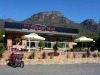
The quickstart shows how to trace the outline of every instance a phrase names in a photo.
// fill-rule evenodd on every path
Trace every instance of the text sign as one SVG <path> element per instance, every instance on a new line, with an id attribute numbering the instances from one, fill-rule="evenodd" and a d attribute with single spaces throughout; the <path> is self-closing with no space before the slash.
<path id="1" fill-rule="evenodd" d="M 46 26 L 42 25 L 44 26 L 40 25 L 34 25 L 24 24 L 24 28 L 26 28 L 30 30 L 31 29 L 37 30 L 38 32 L 38 30 L 45 31 L 55 31 L 55 27 Z"/>

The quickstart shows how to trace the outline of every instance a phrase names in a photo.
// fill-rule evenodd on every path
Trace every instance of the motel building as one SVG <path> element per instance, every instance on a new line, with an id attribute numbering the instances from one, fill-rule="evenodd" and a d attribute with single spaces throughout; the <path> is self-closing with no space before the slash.
<path id="1" fill-rule="evenodd" d="M 29 41 L 24 39 L 22 39 L 22 36 L 25 35 L 32 33 L 34 33 L 38 34 L 38 35 L 43 37 L 45 38 L 44 43 L 45 41 L 45 46 L 44 50 L 53 50 L 53 45 L 54 45 L 56 41 L 60 41 L 58 42 L 63 44 L 63 48 L 67 48 L 65 49 L 71 48 L 69 49 L 73 48 L 73 40 L 72 36 L 74 36 L 78 35 L 78 30 L 76 29 L 64 28 L 58 27 L 48 26 L 37 24 L 34 25 L 32 24 L 33 25 L 29 24 L 18 23 L 10 22 L 5 22 L 4 26 L 5 34 L 5 39 L 4 37 L 5 41 L 5 45 L 7 46 L 7 51 L 12 51 L 13 47 L 15 46 L 14 39 L 17 37 L 21 38 L 20 46 L 21 44 L 22 48 L 23 46 L 27 46 L 28 48 L 29 44 Z M 31 47 L 38 48 L 38 45 L 39 41 L 34 41 L 36 40 L 32 41 L 31 39 L 30 43 Z"/>

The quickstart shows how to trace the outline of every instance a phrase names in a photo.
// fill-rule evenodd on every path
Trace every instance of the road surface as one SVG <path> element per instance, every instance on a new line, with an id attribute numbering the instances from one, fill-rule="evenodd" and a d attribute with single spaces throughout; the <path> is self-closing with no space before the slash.
<path id="1" fill-rule="evenodd" d="M 62 65 L 25 65 L 25 67 L 24 68 L 20 68 L 20 67 L 15 68 L 8 66 L 4 66 L 0 65 L 0 75 L 100 75 L 100 64 L 76 64 L 78 65 L 74 64 L 66 64 Z"/>

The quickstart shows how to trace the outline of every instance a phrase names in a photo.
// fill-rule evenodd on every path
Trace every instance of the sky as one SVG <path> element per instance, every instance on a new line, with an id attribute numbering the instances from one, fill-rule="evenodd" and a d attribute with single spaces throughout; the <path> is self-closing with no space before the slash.
<path id="1" fill-rule="evenodd" d="M 100 0 L 0 0 L 0 19 L 5 19 L 10 18 L 15 20 L 20 21 L 24 20 L 30 17 L 34 14 L 36 14 L 40 12 L 53 11 L 58 11 L 64 15 L 64 16 L 70 20 L 74 21 L 78 23 L 82 22 L 84 20 L 89 19 L 93 19 L 97 22 L 99 22 L 100 18 Z"/>

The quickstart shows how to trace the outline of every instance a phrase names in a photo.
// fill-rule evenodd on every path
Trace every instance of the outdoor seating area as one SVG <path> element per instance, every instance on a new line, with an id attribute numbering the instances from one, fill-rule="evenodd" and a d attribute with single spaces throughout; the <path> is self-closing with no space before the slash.
<path id="1" fill-rule="evenodd" d="M 45 53 L 45 55 L 44 56 L 48 58 L 49 56 L 49 59 L 51 55 L 56 55 L 63 58 L 79 58 L 88 57 L 88 56 L 87 54 L 88 54 L 90 53 L 85 54 L 87 53 L 86 52 L 89 50 L 90 51 L 90 50 L 91 49 L 87 48 L 87 44 L 86 47 L 83 48 L 83 42 L 90 42 L 94 40 L 90 38 L 87 38 L 83 36 L 77 39 L 75 39 L 73 44 L 76 45 L 81 42 L 82 42 L 82 46 L 81 44 L 82 48 L 80 48 L 80 52 L 75 52 L 75 49 L 73 48 L 74 49 L 65 47 L 60 48 L 59 46 L 58 50 L 58 54 L 57 52 L 56 54 L 52 52 L 55 52 L 51 49 L 52 50 L 48 49 L 50 50 L 43 49 L 45 50 L 42 50 L 42 52 L 38 50 L 40 50 L 39 47 L 33 47 L 35 46 L 31 47 L 30 41 L 33 40 L 38 40 L 38 41 L 40 40 L 44 40 L 46 39 L 40 36 L 39 37 L 41 38 L 39 39 L 40 38 L 37 39 L 37 37 L 38 35 L 33 33 L 30 33 L 32 34 L 22 36 L 22 39 L 24 39 L 28 41 L 29 43 L 29 45 L 28 46 L 24 45 L 20 45 L 18 44 L 10 46 L 12 47 L 7 49 L 11 49 L 11 51 L 8 50 L 9 53 L 14 52 L 21 52 L 25 53 L 24 59 L 25 58 L 30 58 L 30 57 L 32 54 L 35 55 L 34 52 L 35 50 L 36 56 L 37 59 L 41 59 L 43 56 L 42 57 L 44 51 Z M 97 55 L 93 53 L 100 53 L 98 52 L 94 51 L 96 52 L 91 52 L 91 54 L 89 55 L 90 58 L 90 56 L 94 57 Z M 27 52 L 28 54 L 26 57 Z M 36 37 L 34 37 L 35 35 Z"/>

